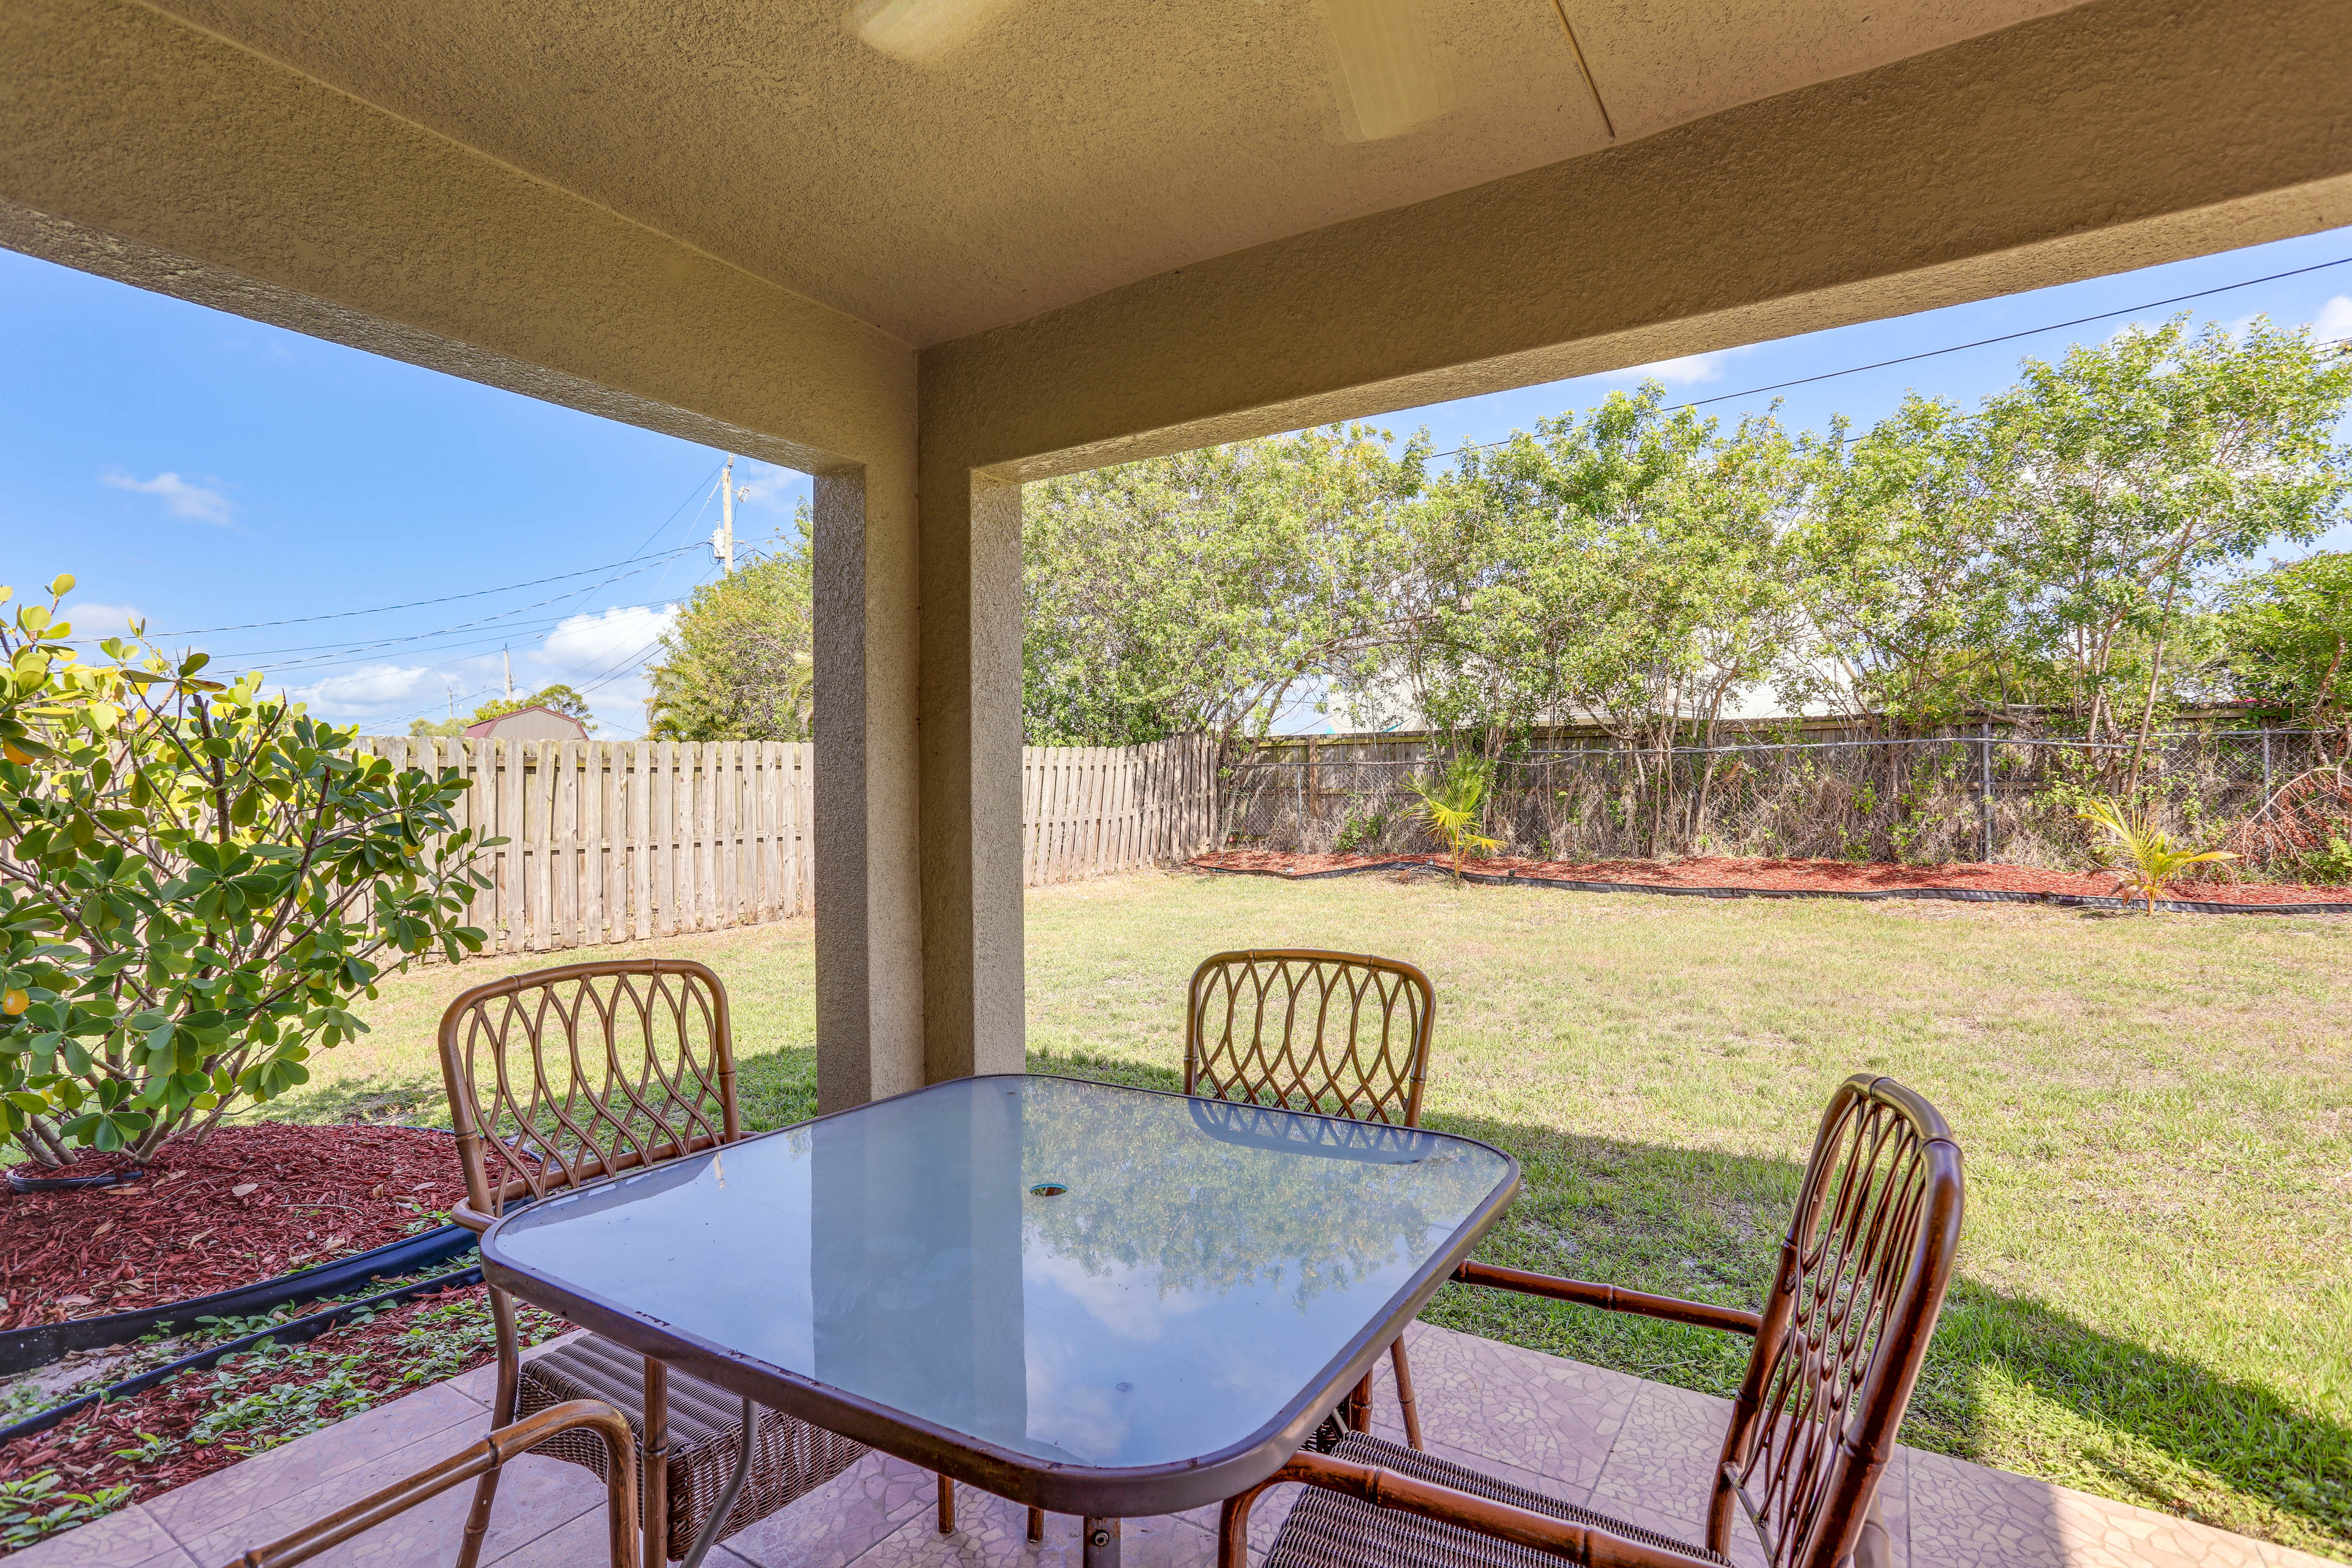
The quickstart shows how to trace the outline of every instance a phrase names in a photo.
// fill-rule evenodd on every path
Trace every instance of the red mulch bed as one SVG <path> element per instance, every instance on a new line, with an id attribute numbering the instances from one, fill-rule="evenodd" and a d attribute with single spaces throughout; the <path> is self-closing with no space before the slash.
<path id="1" fill-rule="evenodd" d="M 206 1409 L 307 1372 L 316 1377 L 320 1363 L 291 1370 L 281 1356 L 261 1356 L 227 1366 L 232 1381 L 225 1387 L 218 1380 L 222 1367 L 181 1374 L 132 1398 L 91 1409 L 47 1432 L 0 1446 L 0 1480 L 16 1479 L 55 1468 L 69 1491 L 89 1491 L 120 1483 L 134 1488 L 127 1502 L 146 1500 L 237 1462 L 264 1441 L 252 1432 L 235 1433 L 202 1447 L 184 1439 Z M 478 1285 L 404 1303 L 362 1324 L 338 1327 L 293 1350 L 315 1352 L 327 1363 L 355 1357 L 352 1379 L 387 1399 L 418 1390 L 403 1377 L 418 1360 L 404 1336 L 421 1316 L 462 1301 L 476 1309 L 462 1332 L 479 1341 L 463 1358 L 433 1369 L 435 1381 L 461 1374 L 493 1359 L 485 1288 Z M 519 1318 L 524 1344 L 536 1343 L 568 1326 L 550 1315 L 524 1307 Z M 114 1452 L 136 1445 L 145 1434 L 179 1443 L 177 1449 L 157 1459 L 135 1460 Z"/>
<path id="2" fill-rule="evenodd" d="M 264 1125 L 217 1128 L 200 1146 L 166 1148 L 146 1182 L 130 1185 L 0 1197 L 0 1330 L 147 1308 L 239 1287 L 402 1239 L 422 1216 L 436 1216 L 464 1195 L 453 1140 L 440 1133 L 402 1127 Z M 20 1164 L 16 1173 L 28 1176 L 99 1173 L 124 1167 L 121 1156 L 87 1153 L 64 1172 Z"/>
<path id="3" fill-rule="evenodd" d="M 1499 856 L 1465 865 L 1479 873 L 1650 886 L 1860 893 L 1901 889 L 1937 889 L 2111 897 L 2116 894 L 2117 879 L 2112 873 L 2059 871 L 1982 862 L 1927 866 L 1827 860 L 1697 857 L 1676 860 L 1544 861 Z M 1444 856 L 1315 855 L 1258 850 L 1231 850 L 1197 856 L 1189 864 L 1204 868 L 1268 872 L 1289 877 L 1406 861 L 1445 867 Z M 2179 900 L 2253 907 L 2308 903 L 2352 903 L 2352 887 L 2200 880 L 2177 882 L 2168 896 Z"/>

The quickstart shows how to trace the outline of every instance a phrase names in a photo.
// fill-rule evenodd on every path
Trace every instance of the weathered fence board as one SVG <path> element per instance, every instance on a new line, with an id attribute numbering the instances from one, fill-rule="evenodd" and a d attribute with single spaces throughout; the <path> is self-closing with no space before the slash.
<path id="1" fill-rule="evenodd" d="M 489 933 L 488 952 L 541 952 L 761 923 L 814 912 L 814 769 L 807 743 L 535 741 L 383 737 L 361 744 L 398 765 L 458 769 L 472 784 L 455 810 L 457 824 L 509 841 L 485 854 L 481 868 L 491 883 L 471 900 L 467 921 Z M 1054 883 L 1185 858 L 1209 847 L 1216 832 L 1215 758 L 1205 738 L 1187 737 L 1131 748 L 1024 748 L 1021 851 L 1024 885 Z"/>

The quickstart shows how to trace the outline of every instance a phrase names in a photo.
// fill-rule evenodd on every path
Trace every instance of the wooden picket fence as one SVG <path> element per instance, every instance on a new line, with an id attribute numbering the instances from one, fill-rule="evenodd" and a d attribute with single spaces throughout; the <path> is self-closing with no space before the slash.
<path id="1" fill-rule="evenodd" d="M 458 824 L 508 842 L 487 852 L 481 868 L 493 884 L 478 895 L 466 922 L 488 931 L 489 952 L 545 952 L 756 924 L 809 912 L 814 905 L 813 784 L 809 745 L 780 742 L 672 742 L 378 738 L 362 743 L 398 765 L 459 769 L 473 785 L 458 804 Z"/>
<path id="2" fill-rule="evenodd" d="M 458 824 L 508 842 L 486 852 L 481 868 L 492 884 L 477 896 L 466 921 L 488 932 L 488 953 L 541 952 L 762 923 L 814 912 L 814 777 L 808 743 L 538 741 L 386 737 L 362 740 L 362 747 L 401 766 L 458 769 L 473 785 L 458 804 Z M 1206 739 L 1189 737 L 1132 748 L 1024 748 L 1024 884 L 1055 883 L 1181 858 L 1206 847 L 1214 829 L 1215 757 Z"/>
<path id="3" fill-rule="evenodd" d="M 1179 861 L 1210 847 L 1215 832 L 1217 773 L 1215 743 L 1205 736 L 1185 736 L 1129 748 L 1032 747 L 1024 750 L 1024 881 L 1028 887 L 1067 881 L 1140 866 Z"/>

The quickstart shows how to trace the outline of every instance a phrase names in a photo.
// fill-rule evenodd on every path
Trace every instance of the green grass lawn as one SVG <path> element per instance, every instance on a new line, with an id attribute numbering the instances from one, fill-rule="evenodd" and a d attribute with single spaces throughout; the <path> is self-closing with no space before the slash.
<path id="1" fill-rule="evenodd" d="M 1840 1079 L 1864 1068 L 1895 1076 L 1940 1105 L 1967 1152 L 1970 1201 L 1961 1264 L 1905 1440 L 2352 1562 L 2352 922 L 2318 918 L 2132 917 L 1954 904 L 1720 901 L 1348 879 L 1313 883 L 1151 873 L 1031 893 L 1028 902 L 1029 1046 L 1034 1068 L 1175 1087 L 1185 981 L 1197 958 L 1226 946 L 1315 945 L 1387 953 L 1424 967 L 1441 994 L 1426 1121 L 1508 1148 L 1526 1167 L 1524 1194 L 1481 1254 L 1498 1262 L 1755 1307 L 1822 1104 Z M 770 1126 L 814 1110 L 810 925 L 793 924 L 656 944 L 713 963 L 735 999 L 748 1119 Z M 1694 1388 L 1731 1393 L 1742 1348 L 1704 1331 L 1448 1287 L 1429 1312 L 1434 1321 Z M 310 1119 L 438 1112 L 431 1026 L 454 990 L 525 961 L 402 976 L 368 1012 L 376 1033 L 323 1060 L 317 1088 L 282 1109 Z"/>

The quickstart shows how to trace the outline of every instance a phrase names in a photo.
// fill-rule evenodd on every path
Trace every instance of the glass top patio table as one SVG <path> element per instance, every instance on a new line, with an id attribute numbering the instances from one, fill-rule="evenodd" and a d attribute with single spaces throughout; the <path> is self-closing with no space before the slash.
<path id="1" fill-rule="evenodd" d="M 1517 1191 L 1517 1162 L 1468 1139 L 1050 1077 L 995 1076 L 952 1080 L 562 1194 L 506 1215 L 482 1237 L 485 1273 L 501 1289 L 750 1398 L 1013 1500 L 1057 1511 L 1110 1518 L 1171 1513 L 1238 1493 L 1278 1468 L 1467 1254 Z"/>

